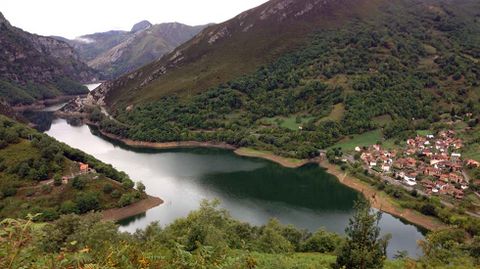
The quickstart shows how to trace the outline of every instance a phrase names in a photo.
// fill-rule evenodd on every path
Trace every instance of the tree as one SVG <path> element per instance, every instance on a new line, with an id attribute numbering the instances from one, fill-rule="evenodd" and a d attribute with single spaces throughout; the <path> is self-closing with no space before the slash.
<path id="1" fill-rule="evenodd" d="M 124 179 L 122 183 L 122 185 L 126 190 L 130 189 L 134 187 L 134 182 L 132 180 L 128 179 Z"/>
<path id="2" fill-rule="evenodd" d="M 86 184 L 85 180 L 82 178 L 78 176 L 76 177 L 74 177 L 72 181 L 72 187 L 78 190 L 83 190 L 85 188 Z"/>
<path id="3" fill-rule="evenodd" d="M 96 193 L 90 192 L 86 192 L 88 193 L 82 193 L 78 195 L 75 201 L 76 204 L 79 211 L 79 213 L 86 213 L 90 211 L 99 209 L 100 207 L 100 203 L 98 199 L 98 195 Z"/>
<path id="4" fill-rule="evenodd" d="M 386 249 L 388 242 L 388 237 L 380 238 L 380 229 L 378 225 L 381 218 L 381 212 L 373 213 L 369 203 L 365 199 L 361 198 L 356 202 L 355 207 L 356 212 L 349 222 L 349 226 L 345 230 L 347 238 L 345 243 L 340 250 L 334 268 L 364 269 L 373 268 L 383 268 L 383 264 L 386 258 Z"/>
<path id="5" fill-rule="evenodd" d="M 103 191 L 105 194 L 109 194 L 113 192 L 114 190 L 113 186 L 111 185 L 113 184 L 107 183 L 103 186 Z"/>
<path id="6" fill-rule="evenodd" d="M 141 192 L 142 193 L 144 193 L 146 189 L 145 185 L 141 182 L 140 181 L 136 183 L 137 190 Z"/>
<path id="7" fill-rule="evenodd" d="M 282 234 L 283 229 L 279 221 L 275 219 L 271 219 L 263 228 L 263 230 L 258 240 L 259 249 L 267 253 L 286 253 L 294 251 L 294 247 Z"/>
<path id="8" fill-rule="evenodd" d="M 120 207 L 124 207 L 129 205 L 133 203 L 134 201 L 134 197 L 130 194 L 126 193 L 124 194 L 123 194 L 118 202 L 118 204 Z"/>
<path id="9" fill-rule="evenodd" d="M 62 185 L 62 179 L 60 175 L 56 174 L 54 177 L 54 185 L 57 186 L 58 186 Z"/>
<path id="10" fill-rule="evenodd" d="M 302 252 L 314 252 L 325 253 L 332 252 L 336 250 L 337 246 L 341 245 L 342 239 L 336 234 L 327 232 L 323 229 L 321 229 L 316 232 L 302 244 L 301 249 Z"/>

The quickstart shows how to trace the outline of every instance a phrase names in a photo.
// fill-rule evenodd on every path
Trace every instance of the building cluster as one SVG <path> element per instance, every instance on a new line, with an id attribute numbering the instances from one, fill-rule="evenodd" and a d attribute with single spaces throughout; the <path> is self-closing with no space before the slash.
<path id="1" fill-rule="evenodd" d="M 78 172 L 74 173 L 70 176 L 63 176 L 62 178 L 62 182 L 63 184 L 67 184 L 69 180 L 79 175 L 85 175 L 91 173 L 95 173 L 97 172 L 93 169 L 87 164 L 80 162 L 76 162 L 77 168 L 78 168 Z"/>
<path id="2" fill-rule="evenodd" d="M 374 145 L 366 149 L 356 148 L 356 151 L 362 152 L 361 159 L 368 167 L 384 175 L 390 176 L 397 180 L 402 180 L 403 183 L 410 186 L 415 186 L 420 182 L 425 189 L 425 193 L 430 194 L 438 194 L 449 195 L 458 199 L 463 199 L 464 195 L 464 190 L 468 188 L 469 183 L 463 171 L 464 165 L 478 167 L 480 164 L 473 160 L 462 161 L 462 156 L 459 152 L 463 146 L 462 140 L 456 137 L 456 133 L 451 130 L 441 132 L 436 135 L 419 136 L 407 140 L 406 145 L 402 149 L 389 151 L 384 149 L 379 145 Z"/>

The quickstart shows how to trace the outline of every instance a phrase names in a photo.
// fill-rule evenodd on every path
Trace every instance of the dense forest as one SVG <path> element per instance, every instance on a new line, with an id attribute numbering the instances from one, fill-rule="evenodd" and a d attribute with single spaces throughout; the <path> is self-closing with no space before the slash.
<path id="1" fill-rule="evenodd" d="M 408 259 L 404 253 L 398 253 L 395 260 L 386 260 L 385 251 L 388 241 L 388 236 L 380 238 L 378 224 L 381 214 L 370 210 L 368 203 L 360 201 L 356 206 L 356 213 L 351 219 L 344 236 L 333 234 L 321 229 L 314 233 L 283 225 L 274 219 L 262 226 L 254 226 L 232 219 L 226 211 L 219 208 L 217 202 L 204 201 L 198 210 L 190 213 L 186 218 L 181 218 L 167 226 L 161 226 L 157 223 L 153 223 L 144 230 L 139 230 L 133 234 L 119 232 L 117 226 L 110 222 L 101 222 L 96 215 L 81 217 L 74 215 L 62 216 L 59 220 L 46 224 L 35 223 L 27 220 L 19 220 L 7 219 L 0 222 L 0 253 L 4 259 L 0 259 L 0 267 L 6 268 L 186 268 L 325 268 L 473 268 L 480 263 L 480 238 L 468 239 L 462 231 L 454 228 L 429 234 L 424 241 L 419 243 L 426 255 L 418 260 Z"/>
<path id="2" fill-rule="evenodd" d="M 34 130 L 0 115 L 0 218 L 13 217 L 25 218 L 29 214 L 41 213 L 34 219 L 48 221 L 56 219 L 61 215 L 74 213 L 81 214 L 92 211 L 125 206 L 145 197 L 143 184 L 137 186 L 140 191 L 135 190 L 133 181 L 124 173 L 118 171 L 111 166 L 103 163 L 91 156 L 70 147 Z M 79 171 L 79 163 L 87 163 L 92 171 L 83 173 Z"/>
<path id="3" fill-rule="evenodd" d="M 478 18 L 459 7 L 445 4 L 441 8 L 423 9 L 416 6 L 392 6 L 379 15 L 369 19 L 359 19 L 339 29 L 331 30 L 322 30 L 313 35 L 309 44 L 280 58 L 273 63 L 261 68 L 254 73 L 195 95 L 165 97 L 159 101 L 116 109 L 113 113 L 115 119 L 104 117 L 97 111 L 91 118 L 99 123 L 102 130 L 124 137 L 144 141 L 184 141 L 188 140 L 225 142 L 241 147 L 253 147 L 268 150 L 280 155 L 301 158 L 315 157 L 318 152 L 346 136 L 384 127 L 386 137 L 395 137 L 408 128 L 423 128 L 440 119 L 439 115 L 450 113 L 460 116 L 470 113 L 477 115 L 480 74 L 480 23 Z M 387 127 L 377 121 L 380 117 L 388 117 Z"/>

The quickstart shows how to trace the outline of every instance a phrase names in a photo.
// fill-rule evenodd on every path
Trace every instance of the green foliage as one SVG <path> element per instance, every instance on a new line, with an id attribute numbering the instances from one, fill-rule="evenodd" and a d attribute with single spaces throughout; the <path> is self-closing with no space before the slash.
<path id="1" fill-rule="evenodd" d="M 113 184 L 107 183 L 105 185 L 104 183 L 103 189 L 102 189 L 105 194 L 111 194 L 114 190 L 113 186 L 111 185 Z"/>
<path id="2" fill-rule="evenodd" d="M 470 244 L 461 230 L 450 230 L 431 233 L 421 245 L 427 255 L 418 261 L 408 260 L 386 261 L 383 267 L 384 256 L 374 265 L 369 263 L 379 250 L 381 244 L 373 226 L 378 215 L 371 214 L 369 210 L 355 214 L 370 224 L 356 226 L 355 230 L 364 228 L 364 234 L 354 232 L 354 237 L 349 236 L 345 242 L 337 235 L 320 230 L 313 235 L 289 226 L 284 226 L 274 219 L 264 226 L 256 227 L 232 219 L 225 210 L 218 209 L 218 202 L 203 201 L 199 209 L 163 228 L 157 223 L 152 223 L 143 230 L 139 230 L 132 234 L 120 232 L 114 223 L 100 221 L 101 217 L 98 213 L 83 216 L 65 215 L 50 223 L 35 223 L 31 221 L 7 219 L 0 222 L 0 268 L 143 268 L 147 269 L 162 268 L 262 268 L 266 269 L 291 268 L 329 268 L 336 258 L 331 252 L 340 247 L 338 260 L 352 260 L 345 268 L 383 268 L 389 269 L 410 268 L 444 268 L 448 263 L 449 268 L 476 268 L 478 260 L 478 238 L 474 238 Z M 354 253 L 363 253 L 365 257 L 353 256 L 349 258 L 342 256 L 348 246 L 352 247 Z M 351 239 L 355 238 L 365 243 L 363 248 L 357 248 L 358 244 Z M 362 259 L 366 261 L 362 266 L 357 266 Z M 331 254 L 312 253 L 317 251 Z M 293 252 L 296 247 L 300 247 L 297 252 Z M 38 218 L 30 215 L 29 219 Z M 298 251 L 305 251 L 310 253 L 302 253 Z"/>
<path id="3" fill-rule="evenodd" d="M 146 188 L 144 184 L 143 183 L 139 181 L 139 182 L 136 183 L 136 187 L 138 191 L 142 192 L 140 193 L 145 193 Z"/>
<path id="4" fill-rule="evenodd" d="M 75 202 L 77 206 L 79 213 L 86 213 L 91 211 L 94 210 L 100 209 L 100 203 L 98 199 L 98 194 L 94 192 L 88 192 L 84 193 L 81 193 L 76 197 Z"/>
<path id="5" fill-rule="evenodd" d="M 339 268 L 365 269 L 370 268 L 383 268 L 383 265 L 386 258 L 386 247 L 388 243 L 388 237 L 380 238 L 380 229 L 378 226 L 381 216 L 380 212 L 376 213 L 372 213 L 370 206 L 366 200 L 360 199 L 355 206 L 356 211 L 354 215 L 350 220 L 345 232 L 347 237 L 345 243 L 339 251 L 336 263 L 334 267 Z"/>
<path id="6" fill-rule="evenodd" d="M 263 227 L 261 235 L 259 239 L 259 250 L 263 252 L 270 253 L 288 253 L 294 251 L 294 246 L 283 236 L 281 232 L 283 228 L 277 220 L 270 220 L 265 227 Z"/>
<path id="7" fill-rule="evenodd" d="M 479 263 L 478 256 L 475 257 L 475 250 L 476 246 L 475 244 L 467 245 L 466 242 L 465 232 L 460 229 L 455 229 L 442 230 L 437 232 L 433 232 L 428 235 L 425 240 L 420 243 L 420 247 L 421 247 L 425 255 L 421 258 L 421 262 L 432 267 L 444 265 L 448 265 L 453 267 L 458 266 L 465 266 L 465 268 L 475 268 L 475 262 Z M 469 252 L 473 250 L 473 254 Z"/>
<path id="8" fill-rule="evenodd" d="M 75 176 L 71 181 L 72 187 L 78 190 L 83 190 L 85 188 L 86 184 L 86 180 L 81 176 Z"/>
<path id="9" fill-rule="evenodd" d="M 74 149 L 47 136 L 4 117 L 0 115 L 0 140 L 6 143 L 0 150 L 0 214 L 0 219 L 8 217 L 26 217 L 29 212 L 41 213 L 37 220 L 51 221 L 58 218 L 60 214 L 79 213 L 85 213 L 93 210 L 106 209 L 118 206 L 118 199 L 127 192 L 130 198 L 129 203 L 137 201 L 142 198 L 141 193 L 133 189 L 133 184 L 126 174 L 115 170 L 111 165 L 107 165 L 84 153 Z M 75 176 L 68 184 L 62 185 L 62 175 L 70 175 L 78 170 L 78 162 L 88 163 L 93 168 L 98 172 Z M 111 195 L 113 188 L 110 193 L 98 192 L 107 183 L 111 185 L 107 176 L 118 181 L 127 181 L 125 188 L 116 188 L 117 194 Z M 52 180 L 53 184 L 41 182 L 43 180 Z M 17 191 L 24 188 L 26 191 Z"/>
<path id="10" fill-rule="evenodd" d="M 54 177 L 54 182 L 53 182 L 55 186 L 61 186 L 62 184 L 62 177 L 60 175 L 56 174 Z"/>
<path id="11" fill-rule="evenodd" d="M 124 207 L 127 206 L 131 204 L 135 201 L 135 197 L 130 193 L 126 193 L 121 196 L 119 202 L 118 200 L 118 204 L 120 207 Z"/>
<path id="12" fill-rule="evenodd" d="M 321 229 L 316 232 L 308 239 L 301 245 L 301 250 L 304 252 L 312 252 L 327 253 L 331 253 L 338 249 L 343 243 L 342 238 L 336 234 L 330 233 L 322 229 Z"/>

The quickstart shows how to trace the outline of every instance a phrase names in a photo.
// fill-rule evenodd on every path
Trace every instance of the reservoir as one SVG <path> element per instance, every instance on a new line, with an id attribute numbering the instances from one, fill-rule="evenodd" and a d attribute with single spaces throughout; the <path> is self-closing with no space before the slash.
<path id="1" fill-rule="evenodd" d="M 84 151 L 126 173 L 135 181 L 141 181 L 145 184 L 147 193 L 162 198 L 165 203 L 143 214 L 120 221 L 121 230 L 131 232 L 145 227 L 152 222 L 157 221 L 162 225 L 166 225 L 198 208 L 202 199 L 219 199 L 222 207 L 227 209 L 234 218 L 257 225 L 265 224 L 270 218 L 276 218 L 284 224 L 291 224 L 297 227 L 314 231 L 322 227 L 328 230 L 342 234 L 353 212 L 353 205 L 358 196 L 357 192 L 339 183 L 334 176 L 326 173 L 324 169 L 315 164 L 310 164 L 297 169 L 285 168 L 275 163 L 261 159 L 241 157 L 228 150 L 199 148 L 193 149 L 155 150 L 129 148 L 97 134 L 96 130 L 85 125 L 75 126 L 62 119 L 55 119 L 51 111 L 33 112 L 37 125 L 47 134 L 73 147 Z M 416 242 L 424 238 L 420 229 L 384 212 L 380 225 L 383 234 L 390 233 L 392 237 L 387 251 L 390 257 L 402 250 L 408 251 L 409 255 L 414 257 L 421 254 Z"/>

